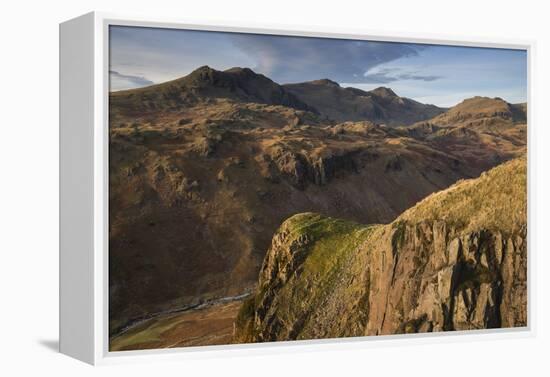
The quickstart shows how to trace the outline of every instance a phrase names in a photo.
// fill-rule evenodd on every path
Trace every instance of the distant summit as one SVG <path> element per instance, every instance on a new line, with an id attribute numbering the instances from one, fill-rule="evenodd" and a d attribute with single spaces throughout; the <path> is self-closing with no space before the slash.
<path id="1" fill-rule="evenodd" d="M 479 96 L 475 96 L 464 100 L 444 113 L 430 120 L 430 123 L 440 126 L 455 126 L 459 125 L 466 126 L 470 128 L 488 128 L 512 126 L 518 123 L 525 123 L 527 119 L 526 104 L 511 104 L 498 97 L 492 98 Z"/>
<path id="2" fill-rule="evenodd" d="M 234 67 L 225 71 L 219 71 L 205 65 L 198 68 L 188 75 L 178 79 L 139 89 L 128 90 L 111 93 L 111 102 L 122 109 L 152 109 L 171 108 L 175 109 L 179 107 L 188 105 L 210 98 L 225 98 L 240 102 L 247 102 L 286 106 L 300 110 L 304 110 L 317 113 L 315 108 L 306 104 L 284 88 L 270 79 L 247 68 Z M 135 106 L 138 102 L 142 106 Z"/>
<path id="3" fill-rule="evenodd" d="M 322 85 L 334 87 L 340 87 L 340 85 L 336 82 L 327 78 L 323 79 L 322 79 L 311 81 L 310 82 L 311 84 L 318 85 Z"/>
<path id="4" fill-rule="evenodd" d="M 379 87 L 375 89 L 368 92 L 370 93 L 380 97 L 386 98 L 391 97 L 398 97 L 396 93 L 391 89 L 386 87 Z"/>
<path id="5" fill-rule="evenodd" d="M 446 110 L 432 105 L 426 105 L 410 99 L 398 96 L 391 88 L 380 87 L 370 91 L 365 91 L 354 87 L 343 88 L 337 83 L 328 79 L 322 79 L 301 83 L 282 85 L 304 102 L 318 109 L 320 113 L 328 118 L 338 121 L 359 121 L 366 120 L 391 126 L 410 125 L 416 122 L 426 120 L 442 113 Z"/>
<path id="6" fill-rule="evenodd" d="M 142 88 L 115 92 L 111 93 L 111 106 L 129 115 L 137 111 L 144 112 L 165 109 L 176 110 L 215 98 L 223 98 L 238 102 L 255 103 L 284 106 L 320 115 L 326 119 L 338 122 L 353 121 L 368 121 L 389 126 L 410 126 L 416 123 L 428 121 L 439 126 L 453 125 L 474 122 L 477 126 L 492 127 L 502 121 L 510 125 L 526 121 L 526 104 L 511 104 L 500 98 L 491 98 L 478 96 L 468 99 L 449 109 L 421 103 L 405 97 L 401 97 L 388 87 L 381 87 L 368 91 L 350 87 L 344 88 L 334 81 L 327 78 L 307 82 L 281 85 L 247 67 L 234 67 L 221 72 L 206 65 L 196 69 L 186 76 L 167 82 Z"/>

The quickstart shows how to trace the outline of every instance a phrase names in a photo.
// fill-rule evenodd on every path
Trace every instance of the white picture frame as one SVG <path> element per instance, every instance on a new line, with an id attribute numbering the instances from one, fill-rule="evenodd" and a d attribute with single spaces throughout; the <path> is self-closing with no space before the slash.
<path id="1" fill-rule="evenodd" d="M 534 41 L 464 39 L 441 35 L 383 33 L 360 30 L 320 30 L 313 28 L 266 25 L 202 22 L 147 18 L 92 12 L 60 24 L 60 352 L 91 364 L 104 364 L 164 359 L 198 358 L 273 353 L 293 353 L 297 350 L 342 349 L 386 346 L 399 342 L 419 344 L 438 342 L 472 341 L 482 337 L 486 339 L 502 339 L 535 336 L 534 267 L 536 256 L 533 249 L 533 230 L 532 163 L 528 165 L 528 326 L 520 328 L 368 337 L 200 347 L 138 351 L 108 352 L 108 122 L 108 31 L 110 25 L 121 25 L 264 34 L 401 42 L 407 42 L 482 47 L 526 49 L 528 64 L 528 161 L 532 160 L 536 127 L 533 121 L 532 82 Z"/>

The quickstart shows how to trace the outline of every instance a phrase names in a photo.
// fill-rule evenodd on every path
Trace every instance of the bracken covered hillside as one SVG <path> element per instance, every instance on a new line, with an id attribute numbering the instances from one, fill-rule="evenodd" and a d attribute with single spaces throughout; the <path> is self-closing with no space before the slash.
<path id="1" fill-rule="evenodd" d="M 249 342 L 459 330 L 527 326 L 527 250 L 526 159 L 522 157 L 503 164 L 474 179 L 459 182 L 448 189 L 431 195 L 404 213 L 390 224 L 365 226 L 312 213 L 297 214 L 285 221 L 274 236 L 261 271 L 256 295 L 243 304 L 236 322 L 235 342 Z"/>

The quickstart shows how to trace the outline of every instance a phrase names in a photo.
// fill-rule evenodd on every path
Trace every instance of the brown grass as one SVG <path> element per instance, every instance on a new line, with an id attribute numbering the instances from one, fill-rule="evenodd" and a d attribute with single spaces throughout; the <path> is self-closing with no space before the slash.
<path id="1" fill-rule="evenodd" d="M 527 213 L 527 174 L 526 157 L 524 156 L 503 164 L 482 174 L 479 179 L 462 180 L 445 190 L 432 194 L 399 217 L 396 221 L 405 220 L 411 222 L 442 220 L 468 230 L 489 229 L 497 229 L 507 232 L 515 231 L 518 224 L 525 224 Z"/>

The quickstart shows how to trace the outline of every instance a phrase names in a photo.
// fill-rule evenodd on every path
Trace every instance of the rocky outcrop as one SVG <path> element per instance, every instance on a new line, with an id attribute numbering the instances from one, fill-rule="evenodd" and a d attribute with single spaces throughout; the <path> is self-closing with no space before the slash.
<path id="1" fill-rule="evenodd" d="M 314 184 L 320 186 L 326 185 L 332 178 L 341 173 L 358 173 L 358 164 L 355 157 L 361 152 L 357 150 L 335 151 L 325 150 L 313 153 L 301 152 L 295 152 L 281 144 L 271 149 L 268 158 L 274 166 L 279 175 L 285 178 L 295 187 L 301 189 L 305 189 L 308 184 Z"/>
<path id="2" fill-rule="evenodd" d="M 249 342 L 460 330 L 527 326 L 527 242 L 525 176 L 525 159 L 519 159 L 495 168 L 478 179 L 461 182 L 445 191 L 432 195 L 388 225 L 364 226 L 311 213 L 295 215 L 283 223 L 273 239 L 261 270 L 256 295 L 243 306 L 236 323 L 235 342 Z"/>
<path id="3" fill-rule="evenodd" d="M 371 274 L 369 299 L 372 304 L 368 321 L 364 330 L 366 335 L 419 332 L 461 330 L 523 326 L 527 324 L 526 311 L 526 229 L 505 236 L 499 231 L 480 230 L 466 233 L 460 232 L 442 222 L 426 222 L 418 224 L 395 224 L 381 236 L 385 243 L 378 255 L 369 257 L 369 264 L 374 267 Z"/>

